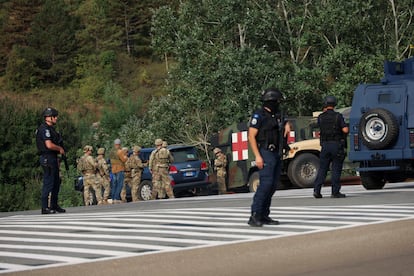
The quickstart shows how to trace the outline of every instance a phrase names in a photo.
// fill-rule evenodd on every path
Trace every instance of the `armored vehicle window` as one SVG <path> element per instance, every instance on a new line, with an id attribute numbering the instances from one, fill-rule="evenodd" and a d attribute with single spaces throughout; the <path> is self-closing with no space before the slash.
<path id="1" fill-rule="evenodd" d="M 391 95 L 389 94 L 379 94 L 378 97 L 378 101 L 380 104 L 391 103 Z"/>

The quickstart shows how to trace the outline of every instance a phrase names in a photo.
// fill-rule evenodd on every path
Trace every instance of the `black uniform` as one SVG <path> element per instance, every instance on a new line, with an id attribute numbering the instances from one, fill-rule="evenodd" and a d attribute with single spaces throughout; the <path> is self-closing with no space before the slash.
<path id="1" fill-rule="evenodd" d="M 342 129 L 346 126 L 343 115 L 331 109 L 329 109 L 318 116 L 318 124 L 320 128 L 320 140 L 322 149 L 320 155 L 320 166 L 317 177 L 314 184 L 314 197 L 323 197 L 320 195 L 322 186 L 325 180 L 330 163 L 332 163 L 332 174 L 331 178 L 332 188 L 332 197 L 344 197 L 344 195 L 340 193 L 340 179 L 344 158 L 345 160 L 345 148 L 346 142 Z"/>
<path id="2" fill-rule="evenodd" d="M 61 141 L 61 137 L 59 133 L 55 130 L 53 126 L 50 126 L 43 122 L 38 128 L 36 132 L 36 143 L 37 147 L 40 157 L 40 163 L 44 171 L 42 192 L 41 199 L 42 209 L 48 209 L 55 210 L 60 208 L 58 205 L 58 195 L 60 187 L 59 165 L 58 158 L 58 154 L 59 152 L 48 149 L 45 144 L 45 140 L 51 140 L 54 144 L 59 145 Z M 49 193 L 50 195 L 50 207 L 48 201 Z"/>
<path id="3" fill-rule="evenodd" d="M 263 109 L 256 111 L 253 115 L 250 122 L 250 127 L 258 129 L 258 134 L 256 135 L 256 139 L 260 153 L 264 161 L 264 165 L 263 169 L 259 170 L 260 184 L 254 196 L 251 208 L 252 214 L 255 214 L 263 221 L 269 218 L 270 209 L 272 197 L 276 190 L 278 181 L 279 181 L 281 170 L 281 159 L 279 153 L 280 125 L 280 115 L 275 113 L 271 113 Z"/>

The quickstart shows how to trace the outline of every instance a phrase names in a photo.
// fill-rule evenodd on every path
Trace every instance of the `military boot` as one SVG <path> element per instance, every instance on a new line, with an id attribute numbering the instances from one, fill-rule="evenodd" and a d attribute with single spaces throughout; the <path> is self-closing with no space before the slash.
<path id="1" fill-rule="evenodd" d="M 261 227 L 263 226 L 262 217 L 260 214 L 253 212 L 248 222 L 249 225 L 253 227 Z"/>

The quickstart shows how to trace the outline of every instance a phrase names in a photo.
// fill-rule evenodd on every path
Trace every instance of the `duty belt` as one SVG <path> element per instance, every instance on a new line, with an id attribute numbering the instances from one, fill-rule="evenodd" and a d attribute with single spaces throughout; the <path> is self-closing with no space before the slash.
<path id="1" fill-rule="evenodd" d="M 258 144 L 259 148 L 262 149 L 267 150 L 273 152 L 277 151 L 278 150 L 278 146 L 274 144 L 270 144 L 266 146 L 268 147 L 264 146 L 266 145 Z"/>

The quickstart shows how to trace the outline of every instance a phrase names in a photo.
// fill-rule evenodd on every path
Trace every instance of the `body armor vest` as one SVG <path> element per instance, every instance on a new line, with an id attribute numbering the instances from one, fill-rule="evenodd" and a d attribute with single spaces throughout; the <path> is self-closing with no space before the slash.
<path id="1" fill-rule="evenodd" d="M 111 165 L 123 165 L 123 163 L 120 159 L 117 153 L 118 150 L 116 149 L 112 149 L 109 155 L 111 161 Z"/>
<path id="2" fill-rule="evenodd" d="M 279 127 L 280 115 L 278 114 L 271 114 L 262 109 L 261 114 L 263 118 L 262 124 L 258 131 L 258 133 L 256 137 L 259 147 L 269 149 L 273 144 L 274 149 L 277 149 L 279 145 L 280 133 Z"/>
<path id="3" fill-rule="evenodd" d="M 319 116 L 320 136 L 321 141 L 325 142 L 328 141 L 335 141 L 339 142 L 342 138 L 342 131 L 340 128 L 338 121 L 339 117 L 339 113 L 338 112 L 330 111 L 326 111 Z"/>

